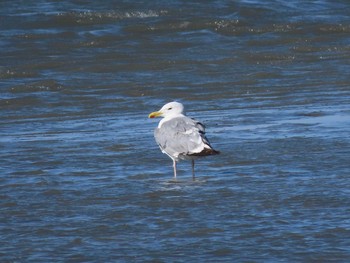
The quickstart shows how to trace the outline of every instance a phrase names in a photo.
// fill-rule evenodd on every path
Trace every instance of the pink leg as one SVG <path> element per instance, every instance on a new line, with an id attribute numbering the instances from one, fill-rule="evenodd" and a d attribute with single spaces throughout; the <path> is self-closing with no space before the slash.
<path id="1" fill-rule="evenodd" d="M 176 162 L 173 158 L 173 163 L 174 175 L 175 180 L 176 178 Z"/>
<path id="2" fill-rule="evenodd" d="M 195 181 L 195 177 L 194 166 L 194 161 L 192 158 L 192 173 L 193 181 Z"/>

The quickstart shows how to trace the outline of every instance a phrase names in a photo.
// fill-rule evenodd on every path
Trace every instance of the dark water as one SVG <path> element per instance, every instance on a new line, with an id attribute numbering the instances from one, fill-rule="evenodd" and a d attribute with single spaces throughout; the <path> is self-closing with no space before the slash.
<path id="1" fill-rule="evenodd" d="M 350 262 L 350 257 L 350 34 L 350 5 L 348 1 L 115 1 L 0 1 L 0 108 L 0 262 Z M 171 160 L 160 152 L 153 139 L 153 130 L 158 123 L 147 118 L 148 114 L 175 98 L 185 104 L 188 115 L 204 122 L 212 145 L 223 153 L 219 156 L 197 161 L 197 181 L 192 182 L 190 163 L 179 163 L 179 182 L 172 182 Z"/>

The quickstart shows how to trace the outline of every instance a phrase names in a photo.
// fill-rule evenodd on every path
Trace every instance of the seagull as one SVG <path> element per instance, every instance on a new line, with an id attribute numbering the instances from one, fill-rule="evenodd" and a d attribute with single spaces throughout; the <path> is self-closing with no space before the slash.
<path id="1" fill-rule="evenodd" d="M 176 163 L 182 160 L 192 160 L 192 174 L 193 180 L 195 180 L 194 167 L 194 160 L 199 157 L 219 154 L 219 152 L 213 149 L 205 135 L 205 126 L 201 123 L 184 115 L 184 107 L 181 103 L 174 101 L 166 104 L 158 111 L 153 112 L 149 114 L 148 118 L 164 117 L 160 121 L 157 128 L 154 131 L 154 137 L 162 152 L 170 157 L 173 161 L 174 178 L 176 181 Z"/>

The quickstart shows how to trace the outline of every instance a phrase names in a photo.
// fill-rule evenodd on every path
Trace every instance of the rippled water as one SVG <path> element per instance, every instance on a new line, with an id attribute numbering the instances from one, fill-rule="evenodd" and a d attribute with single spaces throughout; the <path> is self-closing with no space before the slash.
<path id="1" fill-rule="evenodd" d="M 350 108 L 350 7 L 348 1 L 127 1 L 1 1 L 0 6 L 0 80 L 0 198 L 0 262 L 350 262 L 350 178 Z M 185 104 L 189 116 L 197 118 L 206 124 L 208 137 L 215 148 L 221 151 L 221 156 L 199 160 L 196 167 L 197 180 L 192 182 L 190 162 L 179 163 L 178 180 L 173 182 L 171 160 L 160 152 L 152 136 L 157 121 L 147 119 L 148 114 L 171 100 L 178 100 Z"/>

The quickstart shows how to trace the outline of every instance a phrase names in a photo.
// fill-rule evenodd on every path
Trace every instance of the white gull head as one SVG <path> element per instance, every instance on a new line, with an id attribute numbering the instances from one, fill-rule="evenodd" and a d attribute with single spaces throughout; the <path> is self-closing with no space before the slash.
<path id="1" fill-rule="evenodd" d="M 175 101 L 174 102 L 170 102 L 164 105 L 159 111 L 153 112 L 150 115 L 149 113 L 149 118 L 162 117 L 165 119 L 161 120 L 158 126 L 159 129 L 164 122 L 174 118 L 184 116 L 183 114 L 184 110 L 184 106 L 180 103 Z"/>

